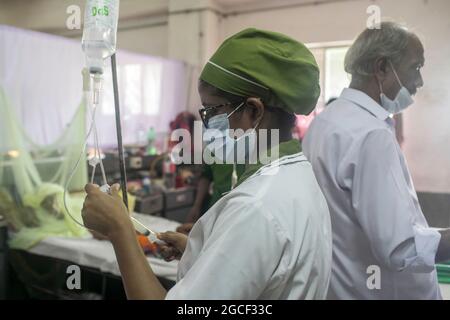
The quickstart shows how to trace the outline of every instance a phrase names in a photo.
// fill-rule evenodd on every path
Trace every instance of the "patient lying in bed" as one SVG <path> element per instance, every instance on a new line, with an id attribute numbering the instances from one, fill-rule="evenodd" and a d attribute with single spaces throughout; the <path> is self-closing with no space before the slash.
<path id="1" fill-rule="evenodd" d="M 45 238 L 51 236 L 72 237 L 79 238 L 89 236 L 88 230 L 76 224 L 68 215 L 64 207 L 63 199 L 64 189 L 60 186 L 55 184 L 45 183 L 35 188 L 34 192 L 23 195 L 21 200 L 22 204 L 18 204 L 5 189 L 0 190 L 0 212 L 6 219 L 12 232 L 9 242 L 9 246 L 14 249 L 21 249 L 26 250 L 32 247 Z M 68 197 L 67 202 L 69 208 L 76 214 L 77 212 L 81 222 L 80 212 L 81 212 L 83 198 L 72 198 Z"/>
<path id="2" fill-rule="evenodd" d="M 11 238 L 8 245 L 13 249 L 27 250 L 33 247 L 44 239 L 51 237 L 74 238 L 90 238 L 90 232 L 95 239 L 108 241 L 108 239 L 102 235 L 94 231 L 89 231 L 75 222 L 68 214 L 64 206 L 64 190 L 60 185 L 45 183 L 35 189 L 33 193 L 25 194 L 22 198 L 22 204 L 18 205 L 11 196 L 9 192 L 4 188 L 0 189 L 0 214 L 5 217 L 11 231 Z M 73 195 L 66 195 L 66 202 L 71 214 L 77 221 L 81 222 L 81 210 L 84 199 L 84 193 Z M 148 240 L 145 236 L 136 235 L 139 243 L 145 254 L 160 258 L 159 248 Z M 134 208 L 133 201 L 130 202 L 130 212 Z"/>

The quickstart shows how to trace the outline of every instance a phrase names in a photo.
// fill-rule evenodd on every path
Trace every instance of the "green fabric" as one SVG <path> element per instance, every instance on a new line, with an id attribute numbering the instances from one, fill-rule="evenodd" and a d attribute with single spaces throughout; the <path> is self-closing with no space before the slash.
<path id="1" fill-rule="evenodd" d="M 283 108 L 286 112 L 308 115 L 315 107 L 320 94 L 319 73 L 319 68 L 312 53 L 301 43 L 282 34 L 250 28 L 242 31 L 226 40 L 211 58 L 204 68 L 200 77 L 204 81 L 224 91 L 243 97 L 254 96 L 262 98 L 264 102 L 270 106 Z"/>
<path id="2" fill-rule="evenodd" d="M 14 185 L 20 196 L 33 191 L 38 186 L 45 182 L 55 183 L 64 186 L 71 171 L 79 157 L 85 139 L 86 129 L 86 116 L 87 110 L 85 99 L 82 100 L 73 117 L 59 139 L 50 145 L 36 145 L 25 131 L 5 91 L 0 87 L 0 185 Z M 69 185 L 69 190 L 83 190 L 87 180 L 87 166 L 85 161 L 81 161 Z M 7 153 L 13 151 L 17 154 L 13 157 Z"/>
<path id="3" fill-rule="evenodd" d="M 27 212 L 28 223 L 18 230 L 18 232 L 13 233 L 9 242 L 9 246 L 14 249 L 26 250 L 32 247 L 44 239 L 51 236 L 68 237 L 83 237 L 88 235 L 88 231 L 74 222 L 68 215 L 64 207 L 63 197 L 64 191 L 63 187 L 54 184 L 44 183 L 31 192 L 23 195 L 23 206 L 28 209 Z M 84 200 L 84 193 L 77 197 L 66 196 L 67 205 L 71 213 L 77 221 L 82 221 L 81 216 L 81 211 Z M 17 212 L 24 209 L 16 208 Z"/>
<path id="4" fill-rule="evenodd" d="M 438 281 L 441 283 L 446 284 L 450 284 L 450 262 L 449 262 L 445 264 L 439 264 L 436 266 L 438 277 Z"/>
<path id="5" fill-rule="evenodd" d="M 27 133 L 15 111 L 17 110 L 8 97 L 7 93 L 0 85 L 0 187 L 0 210 L 0 215 L 4 215 L 11 231 L 10 247 L 17 249 L 28 249 L 43 239 L 49 236 L 80 237 L 84 236 L 88 233 L 86 229 L 78 225 L 67 215 L 63 202 L 63 189 L 71 172 L 80 156 L 84 143 L 86 131 L 87 96 L 84 96 L 72 119 L 65 128 L 60 137 L 50 145 L 37 145 Z M 68 186 L 68 190 L 82 190 L 87 182 L 87 168 L 86 161 L 81 161 Z M 81 211 L 84 196 L 77 199 L 67 196 L 67 204 L 70 211 L 77 221 L 81 222 Z M 15 199 L 20 199 L 23 205 L 17 205 Z M 14 190 L 14 199 L 11 195 Z"/>
<path id="6" fill-rule="evenodd" d="M 213 182 L 213 192 L 208 204 L 208 208 L 212 207 L 218 200 L 222 197 L 223 193 L 231 191 L 231 179 L 233 171 L 233 164 L 212 164 L 210 165 L 205 165 L 202 174 L 205 177 L 209 180 Z M 242 175 L 245 169 L 245 165 L 236 165 L 236 171 L 238 178 Z"/>
<path id="7" fill-rule="evenodd" d="M 299 141 L 295 139 L 293 139 L 286 142 L 281 143 L 277 146 L 275 146 L 279 148 L 279 158 L 290 155 L 296 154 L 302 151 L 301 145 Z M 267 161 L 263 161 L 259 160 L 256 164 L 250 164 L 246 165 L 246 168 L 243 174 L 239 178 L 236 187 L 246 180 L 248 178 L 258 171 Z M 272 151 L 270 151 L 268 155 L 269 156 L 271 155 Z M 272 159 L 272 161 L 274 160 L 276 159 Z"/>

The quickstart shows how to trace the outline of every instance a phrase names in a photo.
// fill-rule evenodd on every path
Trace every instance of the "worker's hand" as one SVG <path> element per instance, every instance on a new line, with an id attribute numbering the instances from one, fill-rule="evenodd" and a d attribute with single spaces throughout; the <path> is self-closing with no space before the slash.
<path id="1" fill-rule="evenodd" d="M 158 238 L 166 243 L 167 245 L 158 244 L 159 249 L 161 254 L 166 261 L 171 261 L 175 259 L 180 259 L 186 247 L 188 237 L 182 233 L 176 232 L 169 231 L 158 234 Z"/>
<path id="2" fill-rule="evenodd" d="M 93 237 L 95 239 L 103 241 L 106 240 L 110 240 L 107 237 L 102 234 L 98 232 L 93 230 L 89 230 Z"/>
<path id="3" fill-rule="evenodd" d="M 187 223 L 180 225 L 176 230 L 177 232 L 182 233 L 186 235 L 188 235 L 190 232 L 194 224 L 195 223 Z"/>
<path id="4" fill-rule="evenodd" d="M 114 237 L 123 231 L 133 227 L 127 210 L 118 192 L 120 187 L 118 184 L 112 186 L 109 194 L 102 192 L 97 185 L 88 184 L 84 187 L 87 193 L 82 210 L 82 216 L 84 224 L 86 227 L 103 235 L 113 241 Z"/>

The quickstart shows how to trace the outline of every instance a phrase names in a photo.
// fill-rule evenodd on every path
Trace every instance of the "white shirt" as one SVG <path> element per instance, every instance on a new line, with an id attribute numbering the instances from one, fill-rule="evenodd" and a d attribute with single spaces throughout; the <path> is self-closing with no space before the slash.
<path id="1" fill-rule="evenodd" d="M 332 275 L 328 298 L 335 299 L 441 299 L 435 266 L 435 257 L 440 240 L 440 233 L 428 226 L 420 207 L 410 174 L 404 157 L 396 140 L 392 119 L 385 109 L 363 92 L 352 89 L 345 89 L 340 98 L 327 107 L 312 123 L 306 135 L 303 145 L 305 154 L 312 164 L 315 174 L 327 200 L 331 215 L 333 234 L 333 256 Z M 372 276 L 379 273 L 372 266 L 379 266 L 380 287 Z"/>
<path id="2" fill-rule="evenodd" d="M 327 205 L 313 174 L 311 166 L 302 153 L 286 156 L 262 168 L 230 192 L 222 197 L 194 226 L 190 234 L 187 247 L 179 263 L 178 282 L 167 294 L 167 299 L 230 299 L 234 300 L 263 299 L 325 299 L 331 273 L 331 225 Z"/>

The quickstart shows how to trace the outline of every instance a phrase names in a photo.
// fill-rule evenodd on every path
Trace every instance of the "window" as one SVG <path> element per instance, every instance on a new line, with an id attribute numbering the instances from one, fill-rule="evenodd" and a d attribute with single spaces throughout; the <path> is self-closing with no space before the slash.
<path id="1" fill-rule="evenodd" d="M 316 60 L 320 70 L 320 76 L 321 94 L 318 101 L 316 109 L 308 116 L 297 116 L 297 126 L 294 135 L 301 140 L 304 136 L 307 129 L 317 113 L 321 112 L 324 108 L 326 104 L 330 99 L 339 97 L 343 89 L 349 85 L 350 81 L 350 76 L 344 71 L 344 59 L 349 47 L 348 43 L 344 44 L 340 43 L 339 44 L 334 43 L 330 44 L 310 45 L 310 49 Z"/>
<path id="2" fill-rule="evenodd" d="M 143 112 L 147 115 L 154 115 L 158 114 L 161 101 L 161 92 L 162 65 L 158 64 L 153 64 L 151 65 L 144 65 L 144 71 L 142 84 L 143 98 Z"/>
<path id="3" fill-rule="evenodd" d="M 126 118 L 130 116 L 143 115 L 148 116 L 157 115 L 159 111 L 162 91 L 161 93 L 162 74 L 163 68 L 162 64 L 131 64 L 119 66 L 117 70 L 118 77 L 119 96 L 123 115 Z M 114 115 L 114 101 L 112 79 L 111 72 L 106 72 L 103 86 L 104 90 L 104 99 L 102 105 L 102 113 L 106 115 Z"/>
<path id="4" fill-rule="evenodd" d="M 350 76 L 344 71 L 344 59 L 349 47 L 348 45 L 335 45 L 337 46 L 322 44 L 324 45 L 315 45 L 310 49 L 315 57 L 321 72 L 321 96 L 318 105 L 318 111 L 321 111 L 329 99 L 339 97 L 343 89 L 349 85 L 350 81 Z"/>
<path id="5" fill-rule="evenodd" d="M 348 47 L 343 47 L 339 48 L 329 48 L 325 49 L 325 66 L 324 70 L 325 74 L 324 93 L 324 98 L 325 102 L 329 101 L 332 98 L 336 98 L 340 96 L 342 90 L 350 84 L 350 76 L 345 72 L 344 68 L 344 64 L 345 56 L 348 50 Z"/>
<path id="6" fill-rule="evenodd" d="M 124 102 L 124 107 L 127 111 L 128 114 L 135 115 L 139 114 L 143 112 L 142 87 L 143 86 L 142 67 L 141 65 L 126 65 L 122 67 L 123 77 L 124 81 L 122 94 L 125 96 L 123 98 Z"/>

